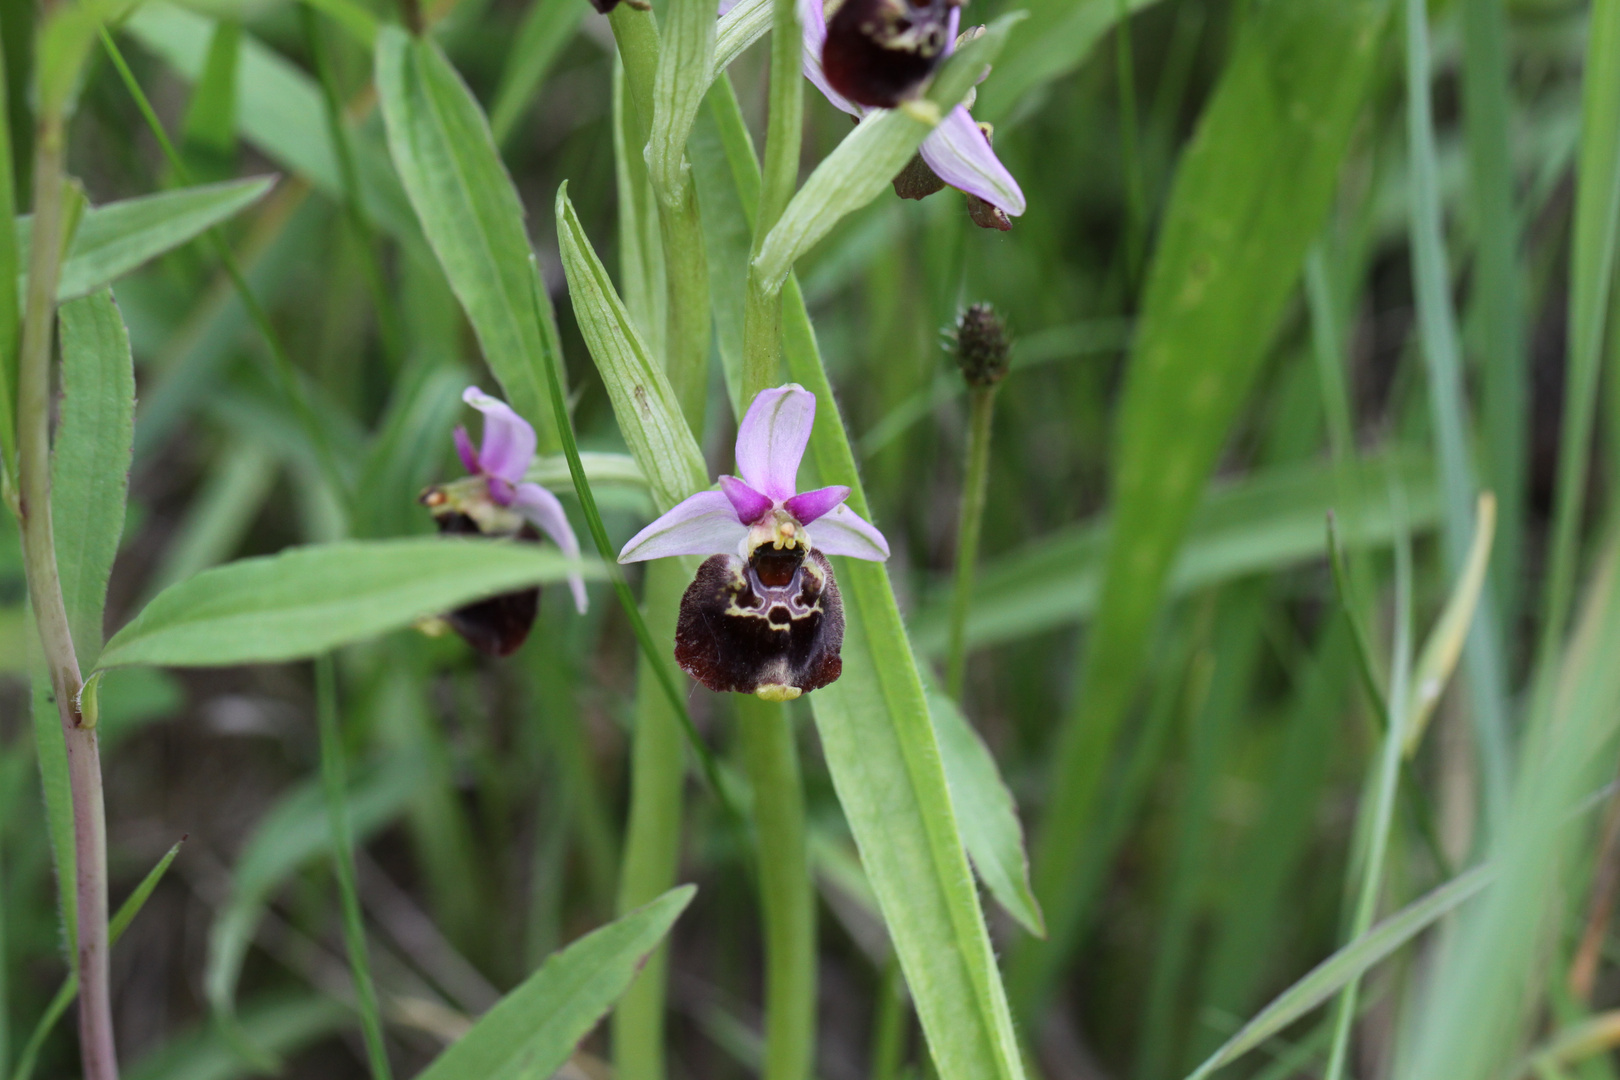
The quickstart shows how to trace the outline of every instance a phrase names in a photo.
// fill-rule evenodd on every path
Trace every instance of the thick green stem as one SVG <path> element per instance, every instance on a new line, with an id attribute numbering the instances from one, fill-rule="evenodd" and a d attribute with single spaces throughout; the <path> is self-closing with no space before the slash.
<path id="1" fill-rule="evenodd" d="M 22 541 L 28 588 L 66 744 L 73 807 L 77 904 L 77 962 L 81 983 L 79 1024 L 84 1080 L 116 1080 L 117 1070 L 109 984 L 105 821 L 98 740 L 94 726 L 86 724 L 78 706 L 82 680 L 70 631 L 56 561 L 50 497 L 50 362 L 63 241 L 64 121 L 60 113 L 45 112 L 36 129 L 34 180 L 34 225 L 19 363 L 18 398 L 18 462 Z"/>
<path id="2" fill-rule="evenodd" d="M 909 1001 L 897 957 L 892 952 L 884 967 L 873 1028 L 869 1075 L 870 1080 L 894 1080 L 899 1074 L 904 1053 L 910 1010 Z"/>
<path id="3" fill-rule="evenodd" d="M 636 722 L 631 753 L 631 801 L 617 903 L 619 913 L 628 912 L 656 898 L 673 885 L 678 865 L 682 814 L 684 769 L 681 726 L 645 655 L 638 662 Z M 617 1007 L 613 1019 L 614 1074 L 621 1080 L 661 1080 L 665 1074 L 664 1029 L 668 958 L 666 945 L 653 953 Z M 648 566 L 645 593 L 646 622 L 656 640 L 672 641 L 680 598 L 692 571 L 680 560 L 660 560 Z"/>
<path id="4" fill-rule="evenodd" d="M 759 881 L 765 936 L 766 981 L 765 1062 L 763 1080 L 806 1080 L 813 1064 L 817 970 L 814 895 L 808 861 L 802 784 L 791 716 L 784 706 L 741 695 L 736 700 L 737 733 L 753 789 L 753 813 L 757 833 Z"/>
<path id="5" fill-rule="evenodd" d="M 348 819 L 346 765 L 338 714 L 335 674 L 330 656 L 321 656 L 315 663 L 322 780 L 327 806 L 333 869 L 339 888 L 345 944 L 355 988 L 356 999 L 373 1080 L 391 1080 L 392 1075 L 387 1056 L 377 996 L 370 969 L 353 856 L 351 831 Z"/>
<path id="6" fill-rule="evenodd" d="M 959 519 L 955 577 L 950 617 L 947 674 L 947 690 L 953 699 L 961 701 L 965 675 L 966 641 L 966 625 L 987 490 L 992 424 L 997 383 L 970 389 L 970 420 L 966 464 Z"/>

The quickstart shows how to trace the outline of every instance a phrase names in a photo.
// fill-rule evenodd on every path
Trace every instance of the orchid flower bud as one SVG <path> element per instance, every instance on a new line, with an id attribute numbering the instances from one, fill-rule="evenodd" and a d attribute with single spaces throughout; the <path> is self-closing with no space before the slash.
<path id="1" fill-rule="evenodd" d="M 975 303 L 962 312 L 953 334 L 955 342 L 957 361 L 964 378 L 970 387 L 987 387 L 999 382 L 1008 372 L 1011 342 L 1002 319 L 989 303 Z"/>

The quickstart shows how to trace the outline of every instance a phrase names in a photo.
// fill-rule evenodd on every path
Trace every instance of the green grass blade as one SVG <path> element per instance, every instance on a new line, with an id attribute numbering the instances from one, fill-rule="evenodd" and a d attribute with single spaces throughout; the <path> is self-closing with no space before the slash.
<path id="1" fill-rule="evenodd" d="M 459 1080 L 470 1077 L 493 1080 L 548 1077 L 565 1063 L 578 1044 L 625 989 L 651 951 L 658 946 L 695 894 L 695 887 L 687 885 L 669 891 L 651 903 L 583 937 L 550 959 L 422 1072 L 417 1080 Z"/>
<path id="2" fill-rule="evenodd" d="M 1118 447 L 1113 466 L 1114 523 L 1096 618 L 1084 651 L 1077 695 L 1052 754 L 1051 797 L 1034 858 L 1036 890 L 1057 941 L 1070 941 L 1075 867 L 1093 823 L 1103 774 L 1136 693 L 1150 633 L 1168 575 L 1207 477 L 1245 398 L 1337 186 L 1339 170 L 1373 70 L 1389 5 L 1383 0 L 1300 0 L 1255 8 L 1178 170 L 1149 274 L 1117 421 Z M 1040 999 L 1064 958 L 1029 946 L 1014 958 L 1023 1010 Z"/>
<path id="3" fill-rule="evenodd" d="M 1410 231 L 1414 268 L 1414 287 L 1431 414 L 1441 472 L 1442 542 L 1448 576 L 1454 580 L 1462 576 L 1475 527 L 1473 509 L 1477 491 L 1470 449 L 1469 422 L 1464 395 L 1462 365 L 1444 237 L 1434 125 L 1430 99 L 1430 62 L 1427 12 L 1420 0 L 1406 0 L 1407 135 L 1410 158 Z M 1465 667 L 1482 767 L 1482 804 L 1487 825 L 1494 825 L 1506 796 L 1510 768 L 1505 697 L 1505 663 L 1488 582 L 1465 647 Z"/>
<path id="4" fill-rule="evenodd" d="M 986 82 L 974 110 L 976 117 L 998 123 L 1006 119 L 1026 95 L 1078 68 L 1088 58 L 1094 46 L 1120 20 L 1122 7 L 1133 13 L 1155 5 L 1157 0 L 1031 0 L 1021 5 L 1029 10 L 1030 19 L 1013 32 L 994 78 Z"/>
<path id="5" fill-rule="evenodd" d="M 340 542 L 289 549 L 277 555 L 240 560 L 204 572 L 162 592 L 110 640 L 99 661 L 104 668 L 130 664 L 209 666 L 305 658 L 455 609 L 473 600 L 538 584 L 561 581 L 572 571 L 598 577 L 601 569 L 566 558 L 554 550 L 524 543 L 426 537 L 395 540 Z"/>
<path id="6" fill-rule="evenodd" d="M 82 216 L 62 269 L 57 298 L 63 302 L 91 294 L 158 256 L 183 245 L 262 199 L 272 189 L 274 178 L 263 177 L 198 186 L 131 199 L 89 209 Z M 21 262 L 26 266 L 32 230 L 31 215 L 17 218 L 17 238 Z"/>
<path id="7" fill-rule="evenodd" d="M 475 98 L 434 42 L 414 39 L 396 26 L 379 31 L 376 59 L 377 87 L 391 155 L 430 244 L 473 326 L 487 363 L 500 381 L 510 405 L 535 426 L 542 452 L 555 452 L 561 443 L 546 397 L 545 364 L 562 356 L 550 302 L 542 296 L 541 319 L 532 317 L 534 273 L 522 204 L 500 157 L 487 122 Z"/>
<path id="8" fill-rule="evenodd" d="M 13 1080 L 29 1080 L 45 1040 L 76 997 L 78 990 L 78 976 L 75 972 L 70 974 L 47 1007 L 20 1053 L 17 1065 L 11 1075 Z M 116 944 L 154 891 L 185 842 L 184 838 L 172 846 L 114 913 L 109 926 L 109 939 L 111 946 Z"/>
<path id="9" fill-rule="evenodd" d="M 62 592 L 81 669 L 90 670 L 101 649 L 107 587 L 123 528 L 133 442 L 135 378 L 128 334 L 110 292 L 103 292 L 66 303 L 60 309 L 63 402 L 53 457 L 52 511 Z"/>
<path id="10" fill-rule="evenodd" d="M 490 111 L 490 126 L 497 145 L 505 145 L 535 98 L 554 62 L 576 32 L 586 12 L 571 0 L 533 0 L 506 58 Z"/>

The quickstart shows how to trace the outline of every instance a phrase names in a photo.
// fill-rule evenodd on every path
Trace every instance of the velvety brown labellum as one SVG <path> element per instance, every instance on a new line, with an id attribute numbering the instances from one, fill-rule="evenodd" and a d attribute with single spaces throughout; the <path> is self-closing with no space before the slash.
<path id="1" fill-rule="evenodd" d="M 721 692 L 758 693 L 781 700 L 823 687 L 840 677 L 844 621 L 840 597 L 830 564 L 822 554 L 812 550 L 807 558 L 801 549 L 774 549 L 767 545 L 759 548 L 748 562 L 734 555 L 713 555 L 702 564 L 682 599 L 676 633 L 675 656 L 682 669 L 710 689 Z"/>
<path id="2" fill-rule="evenodd" d="M 849 101 L 872 107 L 893 107 L 914 94 L 945 54 L 950 6 L 941 0 L 918 6 L 906 0 L 845 0 L 830 20 L 822 55 L 823 69 L 829 84 Z"/>
<path id="3" fill-rule="evenodd" d="M 537 616 L 540 588 L 536 587 L 502 594 L 466 605 L 445 615 L 444 621 L 475 649 L 490 655 L 502 657 L 512 654 L 524 643 Z M 463 535 L 481 535 L 482 531 L 471 517 L 454 511 L 437 514 L 435 519 L 442 534 Z M 532 526 L 526 524 L 516 535 L 516 539 L 538 543 L 541 537 Z"/>

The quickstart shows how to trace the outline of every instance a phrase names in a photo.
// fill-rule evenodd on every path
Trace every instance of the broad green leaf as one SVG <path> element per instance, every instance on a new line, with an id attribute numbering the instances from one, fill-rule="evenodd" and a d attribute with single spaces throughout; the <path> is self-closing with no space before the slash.
<path id="1" fill-rule="evenodd" d="M 211 40 L 203 73 L 194 86 L 182 130 L 180 151 L 192 181 L 225 180 L 234 173 L 234 160 L 237 138 L 236 111 L 236 71 L 242 35 L 241 23 L 231 18 L 219 22 Z"/>
<path id="2" fill-rule="evenodd" d="M 1404 493 L 1409 528 L 1430 529 L 1439 521 L 1438 493 L 1432 464 L 1414 455 L 1385 454 L 1365 460 L 1357 474 L 1368 482 L 1350 485 L 1351 501 L 1341 501 L 1331 466 L 1279 466 L 1205 492 L 1166 581 L 1166 596 L 1177 597 L 1226 581 L 1325 557 L 1323 520 L 1332 509 L 1344 520 L 1342 539 L 1358 548 L 1388 544 L 1397 526 L 1383 485 L 1393 470 Z M 1086 620 L 1096 613 L 1111 522 L 1105 517 L 1053 532 L 984 565 L 977 577 L 968 627 L 968 644 L 981 649 Z M 925 606 L 911 621 L 914 643 L 925 655 L 938 655 L 946 645 L 947 599 Z"/>
<path id="3" fill-rule="evenodd" d="M 650 952 L 659 945 L 694 896 L 696 887 L 688 885 L 670 890 L 656 900 L 587 935 L 553 956 L 420 1074 L 419 1080 L 459 1080 L 475 1076 L 483 1080 L 538 1080 L 550 1076 L 566 1062 L 580 1042 L 633 979 Z"/>
<path id="4" fill-rule="evenodd" d="M 841 680 L 809 696 L 826 759 L 870 883 L 892 938 L 941 1080 L 1017 1080 L 1024 1075 L 1005 996 L 951 801 L 948 783 L 919 674 L 884 565 L 839 558 L 836 567 L 847 619 Z M 783 291 L 784 352 L 790 377 L 817 395 L 818 407 L 801 482 L 849 484 L 851 508 L 869 518 L 864 490 L 796 280 L 789 273 Z M 695 165 L 699 179 L 730 180 L 737 209 L 747 215 L 759 186 L 758 162 L 747 149 L 735 97 L 718 89 L 709 96 L 726 162 Z M 721 235 L 710 234 L 711 261 L 747 260 L 747 245 L 732 250 Z M 698 141 L 688 151 L 703 152 Z"/>
<path id="5" fill-rule="evenodd" d="M 83 215 L 62 268 L 57 300 L 64 302 L 93 293 L 154 258 L 184 244 L 261 199 L 273 187 L 274 178 L 264 177 L 194 187 L 126 200 L 88 209 Z M 32 218 L 26 215 L 16 220 L 20 265 L 26 268 L 30 246 Z"/>
<path id="6" fill-rule="evenodd" d="M 1492 867 L 1483 865 L 1461 875 L 1380 922 L 1322 962 L 1265 1007 L 1190 1075 L 1189 1080 L 1200 1080 L 1275 1036 L 1289 1025 L 1330 998 L 1349 981 L 1358 977 L 1430 926 L 1484 889 L 1493 880 Z"/>
<path id="7" fill-rule="evenodd" d="M 535 97 L 558 55 L 575 33 L 587 10 L 571 0 L 533 0 L 507 56 L 490 110 L 490 125 L 497 145 L 504 145 Z"/>
<path id="8" fill-rule="evenodd" d="M 1030 933 L 1039 937 L 1045 934 L 1044 922 L 1029 883 L 1027 854 L 1016 805 L 988 746 L 959 708 L 925 670 L 921 669 L 928 704 L 963 842 L 977 875 L 1004 909 Z"/>
<path id="9" fill-rule="evenodd" d="M 709 484 L 706 467 L 662 366 L 648 352 L 573 211 L 564 183 L 559 189 L 556 204 L 559 245 L 578 325 L 608 391 L 625 441 L 645 474 L 655 502 L 663 510 Z"/>
<path id="10" fill-rule="evenodd" d="M 1014 30 L 992 77 L 983 84 L 973 112 L 978 119 L 998 122 L 1006 118 L 1029 92 L 1076 69 L 1086 60 L 1095 44 L 1117 24 L 1127 4 L 1117 0 L 1025 0 L 1030 18 Z M 1128 14 L 1156 5 L 1159 0 L 1128 0 Z"/>
<path id="11" fill-rule="evenodd" d="M 396 26 L 379 31 L 376 59 L 377 85 L 392 158 L 429 242 L 478 337 L 486 361 L 502 384 L 510 405 L 535 426 L 543 453 L 560 447 L 544 375 L 547 353 L 562 371 L 562 353 L 549 300 L 535 313 L 535 271 L 525 225 L 525 210 L 502 163 L 486 119 L 473 96 L 435 43 L 414 39 Z"/>
<path id="12" fill-rule="evenodd" d="M 104 610 L 109 577 L 123 531 L 133 439 L 135 379 L 128 335 L 110 292 L 104 291 L 65 304 L 60 308 L 62 405 L 53 453 L 52 518 L 63 599 L 81 669 L 91 671 L 102 644 Z"/>
<path id="13" fill-rule="evenodd" d="M 240 1047 L 261 1058 L 270 1047 L 255 1043 L 241 1022 L 234 1020 L 236 984 L 266 904 L 297 870 L 330 852 L 332 834 L 319 779 L 311 779 L 290 790 L 264 815 L 234 863 L 229 894 L 210 926 L 205 988 L 210 1007 L 236 1037 Z M 428 771 L 417 757 L 398 756 L 382 760 L 370 769 L 362 769 L 349 786 L 349 821 L 355 844 L 359 844 L 403 813 L 420 790 Z"/>
<path id="14" fill-rule="evenodd" d="M 341 204 L 345 191 L 336 153 L 326 123 L 322 92 L 313 78 L 252 35 L 243 34 L 237 66 L 236 117 L 239 133 L 287 171 L 306 179 L 321 192 Z M 214 19 L 160 0 L 142 3 L 120 28 L 193 83 L 202 77 L 217 24 Z M 414 217 L 374 130 L 359 126 L 349 131 L 362 198 L 369 218 L 404 242 L 414 243 L 420 236 Z"/>
<path id="15" fill-rule="evenodd" d="M 39 1052 L 52 1029 L 77 996 L 79 983 L 78 972 L 72 971 L 47 1007 L 20 1053 L 16 1067 L 11 1075 L 13 1080 L 29 1080 Z M 180 851 L 183 840 L 171 847 L 112 916 L 108 929 L 110 944 L 115 946 L 151 895 Z"/>
<path id="16" fill-rule="evenodd" d="M 1337 185 L 1339 170 L 1374 67 L 1388 12 L 1387 0 L 1292 0 L 1253 7 L 1227 67 L 1179 164 L 1151 264 L 1116 419 L 1118 442 L 1113 458 L 1113 519 L 1097 613 L 1084 642 L 1078 688 L 1052 753 L 1051 798 L 1034 857 L 1036 891 L 1056 942 L 1070 942 L 1076 868 L 1095 815 L 1103 778 L 1138 685 L 1151 633 L 1171 568 L 1210 473 L 1256 375 Z M 1063 958 L 1028 942 L 1013 961 L 1021 1008 L 1035 1006 Z"/>
<path id="17" fill-rule="evenodd" d="M 943 114 L 958 104 L 1001 50 L 1011 29 L 1022 19 L 1022 12 L 1013 12 L 996 19 L 983 34 L 951 56 L 935 78 L 924 98 L 893 110 L 878 110 L 869 114 L 814 171 L 792 199 L 764 241 L 753 263 L 754 274 L 767 289 L 778 288 L 793 268 L 794 263 L 842 219 L 890 188 L 894 176 L 904 167 Z"/>
<path id="18" fill-rule="evenodd" d="M 686 140 L 710 82 L 718 15 L 717 0 L 671 0 L 665 8 L 654 80 L 654 104 L 646 153 L 649 176 L 659 197 L 671 206 L 679 205 L 691 171 L 685 156 Z"/>
<path id="19" fill-rule="evenodd" d="M 133 664 L 208 666 L 286 660 L 311 656 L 451 610 L 476 599 L 563 579 L 571 571 L 594 576 L 595 570 L 539 545 L 504 541 L 429 537 L 393 540 L 337 542 L 289 549 L 277 555 L 240 560 L 212 569 L 163 591 L 109 641 L 99 663 L 104 668 Z"/>

